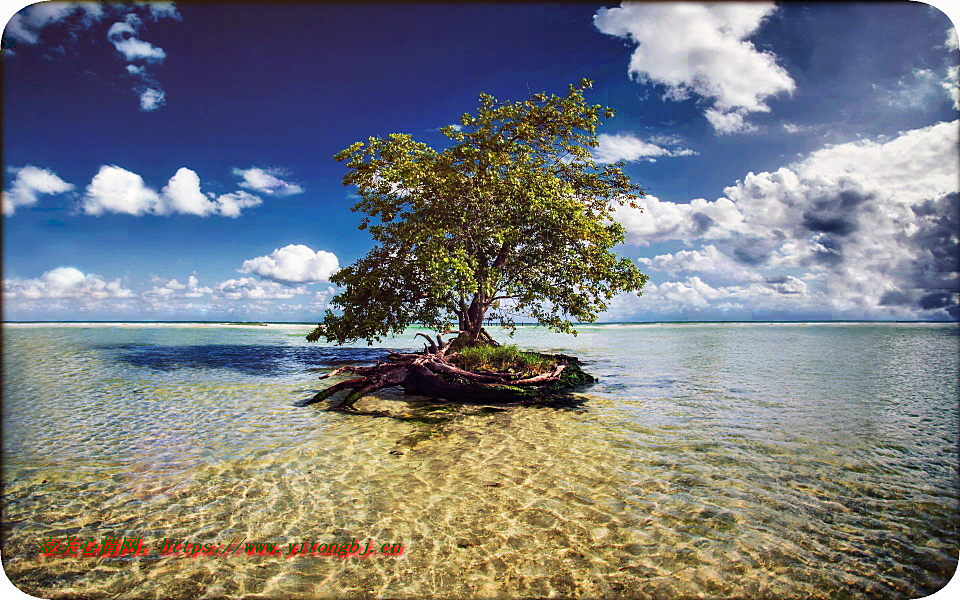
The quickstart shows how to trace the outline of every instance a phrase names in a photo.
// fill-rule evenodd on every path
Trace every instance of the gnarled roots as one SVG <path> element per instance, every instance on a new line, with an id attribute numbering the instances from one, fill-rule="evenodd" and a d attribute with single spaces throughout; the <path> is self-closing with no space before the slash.
<path id="1" fill-rule="evenodd" d="M 418 333 L 415 337 L 423 336 L 427 341 L 423 353 L 389 353 L 387 361 L 371 366 L 345 366 L 319 377 L 325 379 L 345 372 L 359 376 L 337 383 L 302 404 L 307 405 L 328 399 L 343 391 L 348 392 L 329 404 L 330 409 L 347 409 L 363 397 L 384 388 L 402 386 L 405 393 L 462 402 L 490 403 L 534 402 L 546 394 L 562 388 L 594 381 L 592 377 L 581 371 L 575 358 L 557 355 L 555 363 L 548 372 L 530 377 L 509 373 L 499 373 L 486 371 L 474 372 L 459 368 L 451 361 L 457 354 L 450 351 L 456 340 L 444 342 L 441 334 L 436 334 L 436 342 L 426 334 Z M 566 377 L 572 369 L 576 371 L 575 377 Z M 443 333 L 460 333 L 458 330 Z"/>

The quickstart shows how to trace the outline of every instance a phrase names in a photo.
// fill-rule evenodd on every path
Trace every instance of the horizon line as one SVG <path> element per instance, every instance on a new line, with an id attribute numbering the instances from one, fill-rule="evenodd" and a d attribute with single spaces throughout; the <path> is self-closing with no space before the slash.
<path id="1" fill-rule="evenodd" d="M 800 319 L 792 320 L 784 319 L 762 320 L 665 320 L 643 321 L 612 321 L 584 322 L 572 323 L 576 326 L 605 325 L 642 324 L 725 323 L 780 323 L 935 323 L 960 324 L 960 320 L 899 320 L 877 319 Z M 312 322 L 286 321 L 238 321 L 216 320 L 0 320 L 0 324 L 9 324 L 68 323 L 75 324 L 79 323 L 102 324 L 108 323 L 151 324 L 167 323 L 176 324 L 211 324 L 242 325 L 303 325 L 307 326 L 319 324 Z M 515 323 L 517 327 L 545 326 L 538 323 Z M 423 325 L 415 324 L 410 327 L 426 327 Z"/>

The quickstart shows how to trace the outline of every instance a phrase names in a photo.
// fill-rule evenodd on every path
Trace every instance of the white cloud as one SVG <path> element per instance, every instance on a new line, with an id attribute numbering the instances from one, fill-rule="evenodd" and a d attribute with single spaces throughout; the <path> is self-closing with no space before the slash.
<path id="1" fill-rule="evenodd" d="M 140 292 L 131 289 L 120 279 L 109 281 L 96 274 L 86 274 L 73 267 L 57 267 L 33 280 L 7 279 L 2 282 L 5 314 L 14 320 L 59 318 L 72 319 L 81 314 L 88 318 L 160 318 L 252 320 L 278 319 L 300 321 L 312 319 L 328 305 L 334 289 L 314 292 L 303 286 L 293 287 L 270 281 L 259 281 L 253 278 L 228 279 L 209 286 L 202 285 L 195 272 L 185 279 L 150 277 L 152 286 Z M 299 303 L 283 302 L 292 298 L 301 298 Z"/>
<path id="2" fill-rule="evenodd" d="M 671 157 L 697 155 L 695 151 L 683 147 L 669 148 L 664 147 L 672 141 L 668 138 L 661 138 L 661 146 L 652 141 L 645 141 L 630 133 L 612 134 L 599 134 L 598 139 L 599 145 L 594 152 L 594 157 L 597 163 L 611 163 L 623 160 L 630 162 L 644 159 L 652 161 L 657 157 L 665 156 Z"/>
<path id="3" fill-rule="evenodd" d="M 944 44 L 944 49 L 955 51 L 960 49 L 960 42 L 958 42 L 958 35 L 956 27 L 952 27 L 947 30 L 946 37 Z"/>
<path id="4" fill-rule="evenodd" d="M 30 44 L 38 44 L 40 31 L 45 27 L 54 23 L 61 22 L 74 15 L 79 15 L 81 24 L 87 26 L 103 18 L 103 9 L 97 2 L 39 2 L 24 8 L 12 17 L 4 30 L 4 34 L 19 42 Z"/>
<path id="5" fill-rule="evenodd" d="M 114 165 L 103 165 L 86 189 L 82 204 L 82 210 L 87 214 L 97 216 L 107 213 L 114 213 L 140 215 L 161 210 L 162 205 L 158 193 L 147 186 L 141 176 Z"/>
<path id="6" fill-rule="evenodd" d="M 255 300 L 278 299 L 288 299 L 298 295 L 306 295 L 310 293 L 305 286 L 292 287 L 271 281 L 260 281 L 247 277 L 236 279 L 231 279 L 218 283 L 215 290 L 216 294 L 230 300 L 251 299 Z"/>
<path id="7" fill-rule="evenodd" d="M 705 111 L 705 115 L 707 119 L 717 132 L 719 134 L 747 133 L 757 131 L 757 127 L 746 121 L 745 116 L 749 113 L 742 109 L 725 111 L 711 108 Z"/>
<path id="8" fill-rule="evenodd" d="M 254 195 L 239 189 L 238 191 L 221 195 L 217 199 L 218 207 L 221 215 L 226 217 L 235 218 L 239 217 L 243 208 L 253 207 L 262 204 L 262 199 Z"/>
<path id="9" fill-rule="evenodd" d="M 642 297 L 638 298 L 633 294 L 620 294 L 611 301 L 610 308 L 604 315 L 605 319 L 617 321 L 637 320 L 638 315 L 650 319 L 659 319 L 665 316 L 709 319 L 720 318 L 750 319 L 758 312 L 770 312 L 803 311 L 807 314 L 825 300 L 823 294 L 811 293 L 803 281 L 793 276 L 781 276 L 742 285 L 712 285 L 693 275 L 684 281 L 650 282 L 644 287 Z"/>
<path id="10" fill-rule="evenodd" d="M 725 197 L 712 202 L 697 198 L 686 205 L 660 200 L 654 196 L 648 195 L 641 198 L 636 202 L 642 209 L 634 209 L 627 206 L 615 207 L 614 218 L 625 227 L 627 243 L 644 246 L 654 242 L 669 240 L 691 240 L 699 238 L 711 239 L 728 237 L 733 233 L 744 229 L 742 215 L 733 202 Z"/>
<path id="11" fill-rule="evenodd" d="M 594 17 L 594 24 L 602 33 L 630 39 L 638 44 L 630 60 L 629 73 L 641 81 L 665 86 L 667 99 L 684 100 L 695 94 L 714 103 L 705 114 L 720 134 L 748 131 L 753 127 L 744 120 L 748 113 L 769 111 L 768 99 L 783 93 L 792 93 L 796 84 L 773 53 L 760 51 L 748 40 L 759 28 L 762 22 L 777 9 L 773 3 L 720 3 L 711 5 L 685 2 L 669 3 L 624 3 L 619 8 L 600 8 Z"/>
<path id="12" fill-rule="evenodd" d="M 125 56 L 127 60 L 144 60 L 150 62 L 161 62 L 165 59 L 166 55 L 162 48 L 154 46 L 148 42 L 135 38 L 122 38 L 114 41 L 113 42 L 117 50 Z"/>
<path id="13" fill-rule="evenodd" d="M 666 254 L 658 255 L 653 258 L 637 258 L 638 262 L 652 269 L 669 273 L 673 275 L 682 272 L 698 272 L 717 275 L 725 278 L 756 281 L 764 279 L 758 272 L 719 250 L 715 245 L 711 244 L 699 250 L 683 250 L 673 254 Z"/>
<path id="14" fill-rule="evenodd" d="M 739 285 L 718 287 L 725 301 L 761 299 L 767 308 L 830 312 L 840 318 L 957 318 L 960 314 L 960 183 L 959 121 L 903 132 L 893 139 L 860 141 L 825 147 L 796 162 L 773 172 L 751 173 L 724 191 L 724 197 L 712 203 L 697 199 L 686 206 L 647 198 L 647 213 L 625 208 L 616 215 L 627 230 L 630 244 L 678 238 L 691 245 L 713 240 L 708 246 L 638 260 L 647 267 L 671 273 L 694 270 Z M 689 281 L 682 287 L 659 284 L 661 298 L 671 291 L 670 301 L 676 305 L 683 297 L 696 309 L 720 306 L 702 292 L 694 299 Z M 698 214 L 711 204 L 715 214 L 726 214 L 727 220 L 698 229 Z"/>
<path id="15" fill-rule="evenodd" d="M 143 60 L 149 62 L 162 62 L 166 56 L 164 50 L 136 37 L 137 29 L 142 22 L 134 13 L 127 14 L 126 21 L 114 23 L 108 31 L 107 36 L 109 41 L 114 44 L 115 48 L 129 61 Z"/>
<path id="16" fill-rule="evenodd" d="M 952 100 L 955 109 L 960 109 L 960 66 L 955 65 L 947 67 L 946 76 L 939 82 L 942 88 Z"/>
<path id="17" fill-rule="evenodd" d="M 151 88 L 145 88 L 140 94 L 140 102 L 141 110 L 147 112 L 155 110 L 164 105 L 166 100 L 166 94 L 162 90 Z"/>
<path id="18" fill-rule="evenodd" d="M 164 213 L 170 213 L 191 214 L 201 216 L 206 216 L 217 212 L 218 208 L 217 204 L 208 199 L 200 190 L 200 179 L 196 172 L 184 167 L 178 170 L 161 191 L 161 195 L 164 201 L 161 205 Z"/>
<path id="19" fill-rule="evenodd" d="M 144 299 L 149 301 L 161 300 L 164 302 L 169 302 L 175 299 L 195 299 L 214 294 L 213 288 L 200 286 L 198 278 L 194 275 L 190 275 L 187 284 L 183 284 L 176 279 L 166 280 L 155 277 L 153 279 L 154 287 L 143 294 Z"/>
<path id="20" fill-rule="evenodd" d="M 124 20 L 113 24 L 108 31 L 107 38 L 124 57 L 129 62 L 142 61 L 150 63 L 161 63 L 166 57 L 166 53 L 163 49 L 137 37 L 144 21 L 135 13 L 131 12 L 127 14 Z M 129 64 L 125 67 L 128 73 L 139 77 L 146 85 L 135 86 L 134 90 L 139 97 L 141 111 L 150 112 L 158 109 L 165 104 L 166 94 L 149 74 L 144 66 Z M 147 7 L 149 17 L 155 20 L 165 17 L 170 17 L 179 20 L 180 16 L 173 3 L 144 3 L 131 5 Z"/>
<path id="21" fill-rule="evenodd" d="M 324 251 L 315 251 L 304 245 L 289 245 L 282 248 L 276 249 L 270 254 L 245 261 L 238 272 L 255 274 L 262 278 L 289 285 L 297 283 L 314 283 L 328 280 L 331 275 L 339 270 L 338 258 L 332 253 Z"/>
<path id="22" fill-rule="evenodd" d="M 80 208 L 87 214 L 98 216 L 107 213 L 128 214 L 136 216 L 147 214 L 165 215 L 182 214 L 205 216 L 216 214 L 232 218 L 240 216 L 242 209 L 259 205 L 263 201 L 258 197 L 241 190 L 211 199 L 214 195 L 206 196 L 201 192 L 200 179 L 196 172 L 184 167 L 180 168 L 159 193 L 145 184 L 141 176 L 114 165 L 103 165 L 86 189 Z"/>
<path id="23" fill-rule="evenodd" d="M 120 278 L 109 282 L 97 274 L 85 274 L 74 267 L 59 267 L 46 272 L 37 279 L 15 280 L 4 279 L 3 284 L 4 298 L 34 300 L 52 298 L 88 298 L 92 299 L 123 298 L 131 296 L 132 292 L 123 285 Z"/>
<path id="24" fill-rule="evenodd" d="M 9 190 L 3 192 L 2 203 L 3 216 L 12 216 L 15 212 L 16 208 L 20 206 L 30 206 L 37 202 L 39 194 L 58 194 L 74 190 L 74 185 L 64 181 L 50 170 L 38 168 L 30 165 L 20 168 L 8 167 L 8 172 L 16 175 Z"/>
<path id="25" fill-rule="evenodd" d="M 935 72 L 929 69 L 913 69 L 910 74 L 900 78 L 892 89 L 881 91 L 881 101 L 891 107 L 902 109 L 913 109 L 917 110 L 925 108 L 931 100 L 939 101 L 941 97 L 941 80 Z"/>
<path id="26" fill-rule="evenodd" d="M 124 15 L 123 20 L 113 23 L 107 32 L 106 38 L 127 61 L 141 61 L 151 63 L 160 63 L 166 58 L 166 51 L 137 36 L 145 18 L 155 21 L 165 18 L 182 19 L 173 2 L 141 2 L 119 3 L 75 2 L 46 1 L 34 4 L 25 8 L 12 17 L 4 32 L 5 36 L 22 43 L 31 45 L 39 43 L 41 30 L 56 23 L 70 31 L 69 43 L 75 46 L 80 37 L 80 32 L 91 29 L 92 25 L 102 20 L 109 14 L 115 18 Z M 143 65 L 128 64 L 125 68 L 127 73 L 138 77 L 143 83 L 134 86 L 142 111 L 147 112 L 160 108 L 165 102 L 165 93 L 157 82 L 148 73 Z M 7 56 L 14 56 L 14 51 L 5 48 L 3 54 Z M 66 52 L 63 47 L 53 48 L 60 53 Z"/>
<path id="27" fill-rule="evenodd" d="M 280 197 L 298 194 L 304 191 L 302 187 L 296 184 L 285 181 L 278 176 L 286 174 L 282 169 L 266 169 L 255 167 L 247 169 L 234 168 L 233 173 L 242 179 L 239 185 L 244 188 L 251 189 L 257 192 Z"/>
<path id="28" fill-rule="evenodd" d="M 194 275 L 190 275 L 186 286 L 186 290 L 184 293 L 184 297 L 191 298 L 196 298 L 213 293 L 213 289 L 209 287 L 201 286 L 200 287 L 198 278 Z"/>
<path id="29" fill-rule="evenodd" d="M 174 2 L 148 2 L 141 4 L 149 8 L 151 16 L 156 20 L 163 18 L 172 18 L 176 20 L 182 20 L 182 18 L 178 11 Z"/>

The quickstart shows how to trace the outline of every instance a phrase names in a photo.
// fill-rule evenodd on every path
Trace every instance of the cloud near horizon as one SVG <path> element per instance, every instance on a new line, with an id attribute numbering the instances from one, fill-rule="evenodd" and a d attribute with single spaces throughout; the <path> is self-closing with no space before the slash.
<path id="1" fill-rule="evenodd" d="M 638 246 L 674 239 L 698 248 L 638 259 L 655 273 L 688 274 L 687 282 L 663 282 L 651 285 L 642 299 L 620 299 L 614 311 L 642 310 L 658 300 L 669 300 L 675 310 L 693 309 L 744 310 L 755 308 L 827 311 L 840 317 L 863 318 L 956 319 L 960 316 L 960 211 L 958 138 L 960 122 L 954 120 L 906 132 L 886 141 L 865 140 L 828 146 L 774 172 L 751 173 L 724 190 L 724 196 L 712 202 L 699 198 L 686 205 L 643 197 L 644 213 L 624 206 L 615 215 L 627 230 L 627 242 Z M 705 282 L 699 276 L 709 274 L 723 284 Z M 749 305 L 737 301 L 751 298 L 759 301 Z"/>
<path id="2" fill-rule="evenodd" d="M 108 280 L 101 275 L 83 272 L 75 267 L 61 266 L 50 270 L 33 279 L 4 279 L 2 283 L 6 317 L 16 319 L 28 319 L 36 317 L 74 319 L 78 317 L 116 319 L 126 317 L 138 320 L 150 315 L 161 319 L 180 318 L 186 320 L 207 317 L 214 319 L 246 319 L 267 320 L 285 316 L 292 320 L 310 320 L 323 312 L 335 292 L 333 288 L 315 291 L 305 286 L 291 286 L 271 281 L 260 281 L 251 277 L 232 278 L 203 286 L 195 273 L 183 280 L 151 277 L 151 288 L 137 291 L 120 279 Z"/>
<path id="3" fill-rule="evenodd" d="M 3 279 L 3 295 L 5 299 L 22 299 L 31 300 L 73 298 L 97 299 L 116 298 L 126 298 L 132 296 L 132 291 L 124 286 L 121 279 L 109 281 L 96 274 L 85 274 L 78 269 L 71 267 L 59 267 L 46 272 L 38 278 L 25 280 Z"/>

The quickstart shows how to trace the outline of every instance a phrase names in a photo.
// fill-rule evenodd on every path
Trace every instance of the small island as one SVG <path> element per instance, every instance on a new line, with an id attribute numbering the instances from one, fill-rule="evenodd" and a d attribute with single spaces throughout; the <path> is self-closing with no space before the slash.
<path id="1" fill-rule="evenodd" d="M 354 187 L 360 199 L 351 209 L 364 214 L 359 229 L 369 231 L 376 245 L 365 256 L 329 279 L 344 289 L 331 302 L 340 312 L 329 310 L 307 340 L 344 344 L 363 339 L 370 344 L 419 324 L 439 333 L 416 333 L 428 341 L 420 353 L 392 353 L 376 365 L 340 367 L 320 379 L 347 373 L 355 375 L 320 392 L 305 404 L 341 397 L 331 401 L 330 408 L 347 409 L 364 396 L 384 388 L 401 386 L 407 393 L 458 402 L 537 403 L 553 395 L 594 381 L 576 357 L 522 351 L 513 346 L 501 346 L 483 326 L 493 322 L 512 336 L 519 316 L 557 331 L 577 335 L 572 323 L 593 323 L 617 293 L 640 292 L 647 279 L 630 260 L 618 256 L 612 249 L 624 241 L 624 228 L 611 217 L 615 208 L 626 204 L 639 209 L 635 201 L 645 193 L 622 172 L 623 162 L 598 167 L 589 151 L 598 145 L 596 129 L 602 118 L 612 118 L 614 110 L 586 103 L 583 92 L 593 86 L 586 78 L 563 96 L 539 93 L 521 101 L 502 101 L 482 93 L 477 115 L 464 114 L 459 125 L 440 128 L 451 145 L 439 151 L 400 133 L 355 143 L 334 157 L 349 167 L 342 183 Z"/>

